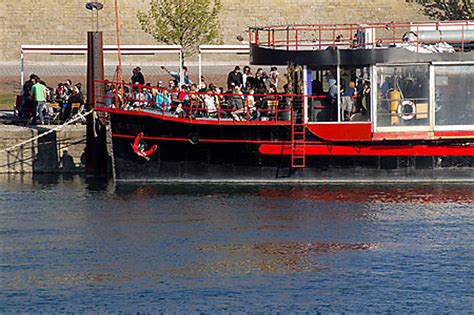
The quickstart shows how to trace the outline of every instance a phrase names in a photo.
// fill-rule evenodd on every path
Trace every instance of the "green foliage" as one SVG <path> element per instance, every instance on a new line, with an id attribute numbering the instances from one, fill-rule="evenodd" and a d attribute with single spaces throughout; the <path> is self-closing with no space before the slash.
<path id="1" fill-rule="evenodd" d="M 1 93 L 0 96 L 0 109 L 3 110 L 10 110 L 14 107 L 16 100 L 16 94 L 14 93 Z"/>
<path id="2" fill-rule="evenodd" d="M 221 7 L 221 0 L 213 0 L 211 5 L 211 0 L 151 0 L 148 12 L 138 11 L 137 17 L 142 28 L 145 32 L 153 36 L 156 41 L 170 45 L 182 45 L 184 51 L 183 58 L 195 54 L 199 45 L 220 43 L 219 36 L 219 15 Z"/>
<path id="3" fill-rule="evenodd" d="M 434 19 L 441 20 L 460 20 L 469 19 L 472 15 L 472 9 L 473 5 L 470 0 L 434 0 L 430 1 L 422 1 L 423 9 L 424 13 Z"/>

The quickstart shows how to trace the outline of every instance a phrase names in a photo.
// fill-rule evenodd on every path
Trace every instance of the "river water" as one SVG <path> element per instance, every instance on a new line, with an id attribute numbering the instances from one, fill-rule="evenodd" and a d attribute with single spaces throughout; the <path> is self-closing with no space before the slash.
<path id="1" fill-rule="evenodd" d="M 2 178 L 0 184 L 0 313 L 24 312 L 35 313 L 68 312 L 262 313 L 348 312 L 365 313 L 383 312 L 474 313 L 474 186 L 458 184 L 428 185 L 316 185 L 312 186 L 198 185 L 116 185 L 112 183 L 96 182 L 75 176 L 69 177 Z"/>

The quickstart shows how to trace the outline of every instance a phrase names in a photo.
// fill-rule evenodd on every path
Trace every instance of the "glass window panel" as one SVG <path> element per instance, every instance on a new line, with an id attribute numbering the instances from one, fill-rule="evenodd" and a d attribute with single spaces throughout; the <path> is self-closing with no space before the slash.
<path id="1" fill-rule="evenodd" d="M 378 99 L 377 112 L 377 127 L 429 126 L 429 65 L 408 65 L 406 66 L 383 66 L 377 68 Z"/>
<path id="2" fill-rule="evenodd" d="M 453 125 L 472 125 L 474 122 L 474 65 L 452 65 L 448 66 L 435 66 L 435 98 L 436 102 L 435 113 L 435 124 L 440 126 Z"/>
<path id="3" fill-rule="evenodd" d="M 367 67 L 341 67 L 340 71 L 341 75 L 341 81 L 337 89 L 341 94 L 341 105 L 339 108 L 340 112 L 341 122 L 359 122 L 370 121 L 370 69 Z M 331 93 L 330 82 L 337 79 L 337 69 L 333 67 L 331 68 L 322 68 L 308 69 L 308 81 L 312 87 L 307 91 L 310 96 L 308 100 L 309 110 L 309 122 L 320 122 L 337 121 L 338 112 L 337 101 L 334 97 L 334 93 Z M 333 94 L 333 98 L 331 99 L 331 94 Z"/>

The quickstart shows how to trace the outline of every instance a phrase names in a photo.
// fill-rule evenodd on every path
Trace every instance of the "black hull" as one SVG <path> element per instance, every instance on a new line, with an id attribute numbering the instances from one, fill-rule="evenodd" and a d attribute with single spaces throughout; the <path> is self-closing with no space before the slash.
<path id="1" fill-rule="evenodd" d="M 474 161 L 472 156 L 457 157 L 429 156 L 307 156 L 305 168 L 291 168 L 291 155 L 264 155 L 259 152 L 260 143 L 278 142 L 281 146 L 290 144 L 291 134 L 291 125 L 225 125 L 195 124 L 165 120 L 153 117 L 117 114 L 111 113 L 111 122 L 114 174 L 116 180 L 137 181 L 174 181 L 261 182 L 265 183 L 280 182 L 353 182 L 432 181 L 473 181 Z M 157 143 L 158 149 L 146 159 L 137 155 L 133 149 L 134 136 L 142 132 L 147 137 L 144 141 L 148 148 Z M 414 142 L 406 141 L 404 145 L 410 145 Z M 393 144 L 399 146 L 401 142 Z"/>

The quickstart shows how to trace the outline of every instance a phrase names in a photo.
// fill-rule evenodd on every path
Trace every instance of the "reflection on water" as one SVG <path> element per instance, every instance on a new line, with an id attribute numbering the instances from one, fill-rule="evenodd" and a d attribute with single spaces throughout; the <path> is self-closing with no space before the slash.
<path id="1" fill-rule="evenodd" d="M 121 185 L 74 176 L 6 177 L 0 178 L 0 281 L 0 312 L 47 312 L 60 311 L 83 312 L 168 312 L 172 313 L 307 312 L 465 312 L 473 309 L 474 221 L 472 185 L 317 185 L 310 186 L 233 185 Z"/>
<path id="2" fill-rule="evenodd" d="M 276 243 L 269 242 L 265 243 L 230 245 L 199 246 L 193 249 L 200 251 L 220 252 L 225 259 L 206 266 L 200 266 L 199 273 L 224 273 L 228 274 L 247 273 L 281 273 L 306 272 L 318 272 L 323 271 L 329 267 L 318 266 L 317 258 L 319 255 L 336 253 L 340 251 L 353 250 L 367 250 L 377 248 L 378 245 L 362 244 L 327 243 L 315 242 L 311 243 L 305 242 L 292 242 Z"/>
<path id="3" fill-rule="evenodd" d="M 459 184 L 453 183 L 440 185 L 432 184 L 421 184 L 413 185 L 407 184 L 397 185 L 381 184 L 373 185 L 367 184 L 355 186 L 344 184 L 312 185 L 209 185 L 202 184 L 162 185 L 155 185 L 151 184 L 147 186 L 120 184 L 115 188 L 117 194 L 134 198 L 143 198 L 150 197 L 160 194 L 191 195 L 236 194 L 244 194 L 258 195 L 268 198 L 288 198 L 302 200 L 319 201 L 342 202 L 387 203 L 433 204 L 442 203 L 463 203 L 471 201 L 474 197 L 474 193 L 470 184 Z"/>

